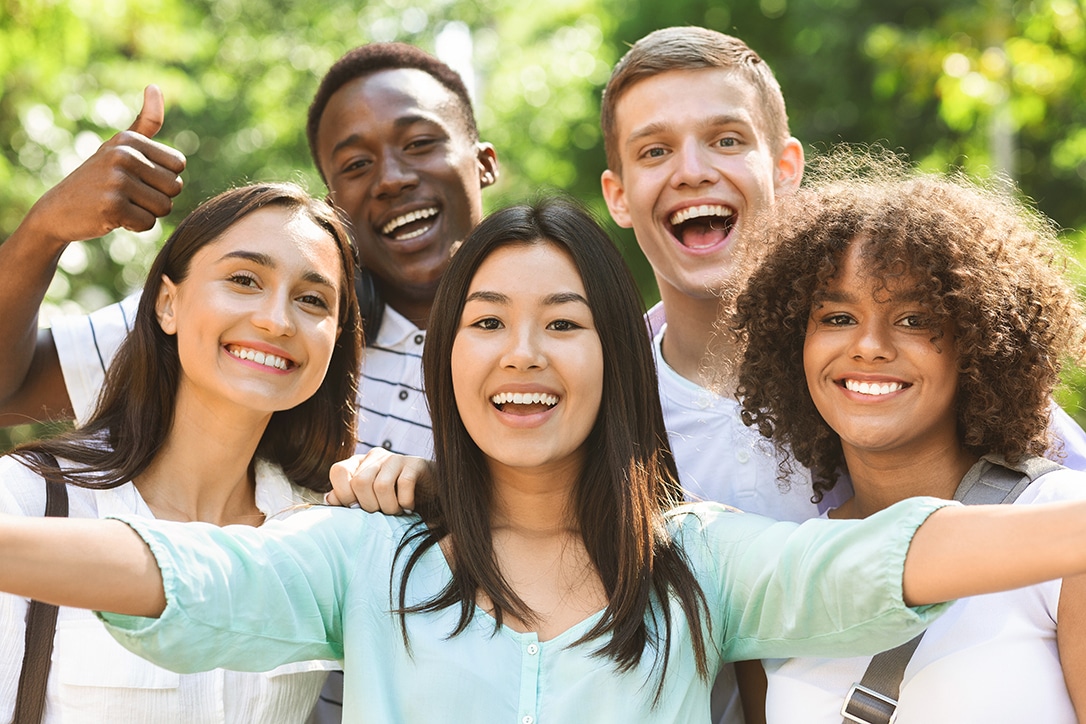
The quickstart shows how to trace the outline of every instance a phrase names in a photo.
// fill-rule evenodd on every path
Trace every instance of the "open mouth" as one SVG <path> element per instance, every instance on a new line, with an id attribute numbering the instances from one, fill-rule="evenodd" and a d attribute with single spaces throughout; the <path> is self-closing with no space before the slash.
<path id="1" fill-rule="evenodd" d="M 887 395 L 904 389 L 910 385 L 900 382 L 862 382 L 857 380 L 845 379 L 838 384 L 850 391 L 865 395 L 876 396 Z"/>
<path id="2" fill-rule="evenodd" d="M 734 225 L 735 218 L 733 210 L 727 206 L 716 204 L 708 204 L 684 208 L 672 214 L 668 220 L 672 235 L 687 248 L 696 249 L 710 248 L 724 241 L 730 233 Z"/>
<path id="3" fill-rule="evenodd" d="M 526 415 L 545 411 L 555 406 L 559 399 L 556 395 L 545 393 L 516 393 L 504 392 L 493 395 L 490 399 L 493 405 L 502 412 Z"/>
<path id="4" fill-rule="evenodd" d="M 380 233 L 398 241 L 406 241 L 417 237 L 429 231 L 435 223 L 434 219 L 439 214 L 439 210 L 436 206 L 412 211 L 398 216 L 385 223 L 380 229 Z"/>

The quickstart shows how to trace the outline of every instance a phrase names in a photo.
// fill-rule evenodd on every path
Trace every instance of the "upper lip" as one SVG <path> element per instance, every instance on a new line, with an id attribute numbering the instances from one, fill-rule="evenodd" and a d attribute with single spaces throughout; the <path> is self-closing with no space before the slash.
<path id="1" fill-rule="evenodd" d="M 375 229 L 383 235 L 388 235 L 397 228 L 411 221 L 409 217 L 420 212 L 430 212 L 430 218 L 440 212 L 441 208 L 437 203 L 420 203 L 407 207 L 401 207 L 390 211 L 382 215 L 374 225 Z"/>

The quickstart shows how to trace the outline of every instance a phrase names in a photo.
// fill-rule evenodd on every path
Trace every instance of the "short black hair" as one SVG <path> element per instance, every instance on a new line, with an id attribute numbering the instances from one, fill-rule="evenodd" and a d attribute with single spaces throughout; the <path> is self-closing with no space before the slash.
<path id="1" fill-rule="evenodd" d="M 324 179 L 324 173 L 320 166 L 317 148 L 317 139 L 319 123 L 331 96 L 349 81 L 381 71 L 405 68 L 423 71 L 432 77 L 451 92 L 459 101 L 459 113 L 472 142 L 478 141 L 478 130 L 469 93 L 461 76 L 444 62 L 415 46 L 397 42 L 367 44 L 357 47 L 348 52 L 333 64 L 322 79 L 308 111 L 306 134 L 313 161 Z"/>

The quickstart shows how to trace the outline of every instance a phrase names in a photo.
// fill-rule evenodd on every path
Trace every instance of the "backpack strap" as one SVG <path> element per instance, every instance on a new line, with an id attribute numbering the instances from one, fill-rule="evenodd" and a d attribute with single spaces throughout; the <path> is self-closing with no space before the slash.
<path id="1" fill-rule="evenodd" d="M 13 724 L 40 724 L 43 715 L 46 693 L 46 687 L 51 661 L 58 610 L 56 606 L 32 600 L 27 613 L 25 637 L 25 649 L 14 714 Z M 67 487 L 62 483 L 46 481 L 46 517 L 68 517 Z M 56 459 L 51 455 L 45 454 L 49 463 L 59 468 Z"/>
<path id="2" fill-rule="evenodd" d="M 923 637 L 924 632 L 898 647 L 879 653 L 873 657 L 860 682 L 853 685 L 846 696 L 841 711 L 844 723 L 873 724 L 894 724 L 903 673 Z M 1062 466 L 1041 457 L 1024 458 L 1013 466 L 997 455 L 985 455 L 967 472 L 956 491 L 954 499 L 966 505 L 991 504 L 1011 504 L 1035 479 Z"/>

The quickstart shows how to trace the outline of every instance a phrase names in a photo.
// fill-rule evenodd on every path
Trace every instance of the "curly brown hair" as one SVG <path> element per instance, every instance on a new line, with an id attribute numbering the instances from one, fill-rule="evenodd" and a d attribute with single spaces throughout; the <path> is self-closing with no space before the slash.
<path id="1" fill-rule="evenodd" d="M 782 473 L 794 467 L 787 454 L 812 471 L 816 503 L 834 485 L 845 464 L 840 438 L 819 414 L 804 383 L 803 348 L 809 315 L 841 268 L 846 251 L 855 240 L 863 240 L 864 271 L 876 280 L 876 289 L 885 290 L 889 281 L 905 277 L 931 312 L 931 329 L 952 325 L 959 357 L 958 432 L 963 447 L 974 454 L 998 453 L 1013 461 L 1047 451 L 1050 398 L 1064 361 L 1082 362 L 1084 351 L 1084 312 L 1065 273 L 1067 259 L 1052 223 L 994 183 L 982 184 L 960 175 L 938 176 L 915 171 L 893 155 L 840 151 L 822 160 L 817 181 L 778 203 L 766 221 L 760 259 L 747 260 L 753 268 L 728 323 L 743 350 L 735 378 L 744 422 L 775 442 L 781 453 Z"/>

